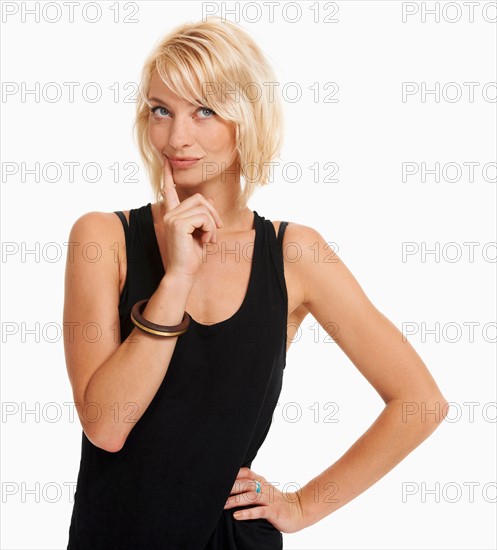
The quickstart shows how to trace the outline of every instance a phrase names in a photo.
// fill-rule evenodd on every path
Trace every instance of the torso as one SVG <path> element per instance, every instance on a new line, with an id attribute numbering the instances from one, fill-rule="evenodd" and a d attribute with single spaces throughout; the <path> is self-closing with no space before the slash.
<path id="1" fill-rule="evenodd" d="M 208 259 L 198 271 L 187 301 L 186 309 L 194 319 L 203 324 L 217 323 L 230 317 L 238 310 L 245 296 L 251 267 L 255 229 L 247 232 L 228 235 L 222 240 L 218 237 L 217 253 L 209 254 Z M 288 262 L 284 253 L 284 273 L 288 297 L 287 352 L 300 325 L 308 312 L 303 303 L 303 282 L 297 268 L 296 262 Z M 287 242 L 298 242 L 298 224 L 289 223 L 284 233 L 283 250 Z M 125 255 L 119 253 L 119 294 L 121 295 L 126 279 L 126 268 Z M 159 225 L 154 220 L 154 225 L 163 263 L 166 256 L 164 241 Z M 118 251 L 125 250 L 124 234 L 118 218 L 114 215 L 120 227 Z M 277 236 L 280 221 L 272 221 Z M 129 224 L 129 210 L 123 212 Z M 238 256 L 230 251 L 239 250 Z M 244 285 L 239 284 L 242 279 Z M 208 252 L 214 251 L 211 247 Z"/>

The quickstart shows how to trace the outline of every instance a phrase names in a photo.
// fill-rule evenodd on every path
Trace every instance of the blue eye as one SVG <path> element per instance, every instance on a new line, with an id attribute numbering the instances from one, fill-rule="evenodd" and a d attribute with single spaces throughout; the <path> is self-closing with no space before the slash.
<path id="1" fill-rule="evenodd" d="M 158 118 L 162 118 L 167 117 L 170 113 L 168 109 L 162 106 L 156 106 L 149 109 L 152 114 Z M 201 107 L 196 111 L 201 112 L 205 113 L 204 114 L 207 112 L 207 116 L 201 116 L 199 117 L 205 119 L 210 118 L 216 114 L 213 110 L 205 107 Z M 160 108 L 161 109 L 167 113 L 163 116 L 159 116 L 157 112 Z"/>
<path id="2" fill-rule="evenodd" d="M 215 112 L 211 109 L 205 107 L 201 107 L 200 109 L 199 107 L 199 112 L 203 112 L 207 111 L 211 116 L 215 115 Z M 203 118 L 210 118 L 210 116 L 206 116 L 208 117 L 200 117 Z"/>
<path id="3" fill-rule="evenodd" d="M 163 109 L 163 110 L 168 112 L 168 111 L 165 107 L 161 106 L 155 106 L 157 107 L 150 108 L 150 112 L 156 116 L 157 116 L 157 112 L 155 112 L 159 109 Z"/>

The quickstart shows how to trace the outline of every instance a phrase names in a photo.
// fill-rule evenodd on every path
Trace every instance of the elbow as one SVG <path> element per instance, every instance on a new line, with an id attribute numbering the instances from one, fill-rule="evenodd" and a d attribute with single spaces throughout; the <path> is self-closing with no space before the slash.
<path id="1" fill-rule="evenodd" d="M 404 397 L 391 400 L 398 403 L 403 423 L 407 423 L 418 426 L 425 429 L 429 432 L 433 432 L 444 421 L 448 414 L 449 407 L 449 403 L 441 393 L 433 394 L 426 394 Z"/>
<path id="2" fill-rule="evenodd" d="M 441 425 L 447 416 L 448 414 L 449 404 L 442 394 L 435 396 L 431 396 L 425 399 L 426 407 L 426 414 L 422 416 L 421 420 L 424 425 L 422 433 L 424 433 L 424 438 L 431 436 Z"/>
<path id="3" fill-rule="evenodd" d="M 441 393 L 438 393 L 434 395 L 425 395 L 421 402 L 420 417 L 422 424 L 424 424 L 430 433 L 436 430 L 442 423 L 448 415 L 449 403 Z"/>
<path id="4" fill-rule="evenodd" d="M 95 429 L 89 430 L 87 426 L 84 430 L 86 436 L 91 443 L 95 446 L 107 452 L 114 453 L 118 452 L 124 447 L 125 439 L 118 435 L 114 433 L 110 434 L 106 434 L 100 433 Z"/>
<path id="5" fill-rule="evenodd" d="M 100 414 L 97 418 L 91 418 L 84 413 L 89 405 L 94 402 L 86 402 L 86 391 L 83 400 L 84 405 L 80 411 L 78 408 L 78 415 L 84 432 L 88 440 L 96 447 L 108 452 L 115 453 L 120 451 L 124 446 L 128 433 L 124 434 L 119 428 L 122 425 L 110 420 L 103 419 Z"/>
<path id="6" fill-rule="evenodd" d="M 124 441 L 120 440 L 112 440 L 112 439 L 104 442 L 100 447 L 101 448 L 106 451 L 111 453 L 115 453 L 120 452 L 124 445 Z"/>

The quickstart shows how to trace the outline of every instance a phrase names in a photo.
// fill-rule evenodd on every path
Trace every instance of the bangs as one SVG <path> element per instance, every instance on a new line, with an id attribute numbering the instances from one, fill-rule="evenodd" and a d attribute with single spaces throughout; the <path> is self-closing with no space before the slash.
<path id="1" fill-rule="evenodd" d="M 194 105 L 210 108 L 227 121 L 241 123 L 241 118 L 239 111 L 240 106 L 236 96 L 229 92 L 237 87 L 233 81 L 235 76 L 226 74 L 221 60 L 216 57 L 199 39 L 195 41 L 190 40 L 186 41 L 178 40 L 164 48 L 155 60 L 154 68 L 165 85 L 176 95 Z"/>
<path id="2" fill-rule="evenodd" d="M 202 84 L 203 76 L 199 74 L 192 64 L 191 60 L 187 59 L 184 51 L 177 51 L 175 56 L 166 51 L 156 62 L 156 70 L 161 79 L 164 83 L 173 93 L 195 105 L 200 106 L 205 99 L 202 93 Z"/>

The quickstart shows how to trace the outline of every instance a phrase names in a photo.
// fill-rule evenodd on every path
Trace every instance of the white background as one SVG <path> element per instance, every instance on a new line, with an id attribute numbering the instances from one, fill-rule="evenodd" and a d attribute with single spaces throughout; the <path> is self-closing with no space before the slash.
<path id="1" fill-rule="evenodd" d="M 495 2 L 473 2 L 474 12 L 464 2 L 437 3 L 441 17 L 421 12 L 435 9 L 435 2 L 348 1 L 337 3 L 336 23 L 323 21 L 333 13 L 333 3 L 320 2 L 317 22 L 315 2 L 275 2 L 273 22 L 266 7 L 259 3 L 260 19 L 254 2 L 238 3 L 240 17 L 226 15 L 249 31 L 267 55 L 281 83 L 297 83 L 303 92 L 300 101 L 285 100 L 287 132 L 281 164 L 298 163 L 303 173 L 293 182 L 294 170 L 275 170 L 275 181 L 254 194 L 248 206 L 270 220 L 288 220 L 314 227 L 332 244 L 376 307 L 405 333 L 430 370 L 451 407 L 448 419 L 398 466 L 360 496 L 311 527 L 294 534 L 284 534 L 285 549 L 485 549 L 496 548 L 495 355 L 495 249 L 495 227 L 495 165 L 483 173 L 482 166 L 496 161 L 496 88 L 485 84 L 496 81 L 496 37 Z M 87 1 L 76 4 L 72 23 L 62 2 L 38 2 L 39 20 L 20 11 L 35 8 L 35 2 L 3 2 L 2 15 L 2 207 L 2 420 L 1 425 L 2 549 L 65 549 L 80 458 L 81 428 L 76 415 L 70 417 L 72 394 L 66 371 L 61 330 L 66 246 L 71 226 L 84 212 L 126 210 L 154 201 L 131 133 L 135 104 L 122 99 L 133 91 L 125 83 L 137 83 L 143 62 L 157 40 L 179 23 L 200 20 L 206 7 L 235 9 L 235 3 L 157 2 L 120 3 L 119 21 L 114 22 L 113 2 L 100 2 L 101 18 L 93 24 L 84 20 L 96 14 Z M 274 482 L 305 484 L 339 458 L 381 413 L 383 402 L 338 346 L 310 327 L 316 322 L 309 314 L 288 354 L 283 388 L 269 435 L 251 469 Z M 440 97 L 416 93 L 402 100 L 402 84 L 408 82 L 431 89 L 439 82 Z M 421 163 L 429 169 L 452 162 L 462 170 L 459 179 L 454 168 L 421 181 Z M 101 86 L 102 98 L 92 103 L 82 96 L 83 85 L 93 82 Z M 417 252 L 402 259 L 403 242 L 432 250 L 439 245 L 439 256 Z M 103 169 L 99 181 L 91 182 L 80 169 L 87 163 L 96 163 Z M 63 169 L 58 181 L 49 182 L 41 169 L 53 162 Z M 326 162 L 338 163 L 337 182 L 324 182 Z M 337 102 L 323 102 L 328 81 L 338 84 Z M 127 161 L 138 164 L 137 182 L 124 182 Z M 402 163 L 414 163 L 419 172 L 402 180 Z M 324 422 L 329 401 L 340 406 L 332 422 Z M 323 171 L 317 183 L 309 166 L 317 162 Z M 62 163 L 78 162 L 73 180 Z M 20 173 L 22 167 L 31 169 L 40 164 L 40 176 Z M 72 103 L 65 82 L 78 83 Z M 50 101 L 56 89 L 46 84 L 55 83 L 63 93 L 59 100 Z M 117 183 L 109 167 L 117 163 L 122 171 Z M 322 94 L 316 103 L 310 87 L 316 82 Z M 296 410 L 287 405 L 296 402 L 301 418 L 291 422 Z M 41 92 L 23 97 L 21 86 Z M 479 163 L 470 179 L 467 162 Z M 475 82 L 473 99 L 465 82 Z M 408 482 L 415 494 L 402 496 Z M 477 243 L 471 258 L 468 242 Z M 122 22 L 127 14 L 138 22 Z M 39 254 L 21 254 L 38 247 Z M 403 10 L 418 12 L 403 18 Z M 22 410 L 39 410 L 23 417 Z"/>

